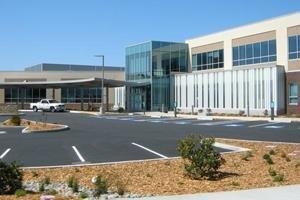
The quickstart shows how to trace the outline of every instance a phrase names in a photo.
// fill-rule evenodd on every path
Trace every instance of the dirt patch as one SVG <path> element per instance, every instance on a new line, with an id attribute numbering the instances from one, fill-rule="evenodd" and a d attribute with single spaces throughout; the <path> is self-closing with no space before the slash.
<path id="1" fill-rule="evenodd" d="M 92 187 L 91 179 L 98 174 L 108 179 L 111 185 L 113 191 L 119 183 L 125 184 L 127 192 L 143 194 L 168 195 L 207 192 L 224 191 L 266 187 L 281 185 L 296 184 L 300 184 L 300 158 L 297 152 L 300 151 L 300 145 L 290 144 L 257 143 L 253 142 L 235 141 L 223 140 L 219 139 L 216 141 L 251 149 L 252 149 L 252 157 L 247 161 L 243 160 L 245 153 L 226 154 L 222 155 L 226 162 L 219 171 L 223 173 L 223 177 L 217 180 L 192 180 L 185 175 L 182 159 L 164 160 L 117 164 L 94 166 L 58 168 L 54 169 L 24 169 L 25 175 L 24 179 L 27 181 L 41 181 L 46 177 L 50 177 L 51 181 L 60 182 L 67 182 L 68 177 L 74 176 L 79 180 L 79 184 Z M 270 167 L 278 173 L 284 175 L 284 181 L 279 183 L 274 182 L 268 171 Z M 271 156 L 274 162 L 271 166 L 262 158 L 264 154 L 269 152 L 271 148 L 267 146 L 277 146 L 273 148 L 277 154 Z M 283 153 L 287 155 L 290 161 L 282 157 Z M 289 157 L 288 153 L 296 153 Z"/>
<path id="2" fill-rule="evenodd" d="M 28 130 L 33 131 L 47 131 L 55 129 L 63 128 L 64 126 L 64 125 L 48 123 L 41 122 L 28 120 L 26 119 L 21 119 L 20 126 L 23 126 L 28 128 Z M 4 126 L 16 126 L 15 124 L 11 122 L 11 119 L 8 119 L 1 124 Z"/>

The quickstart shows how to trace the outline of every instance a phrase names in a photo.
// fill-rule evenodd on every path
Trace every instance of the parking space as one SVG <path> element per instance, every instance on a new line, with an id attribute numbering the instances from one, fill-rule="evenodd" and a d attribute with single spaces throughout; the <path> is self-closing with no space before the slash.
<path id="1" fill-rule="evenodd" d="M 244 139 L 269 141 L 288 142 L 300 142 L 299 123 L 284 123 L 261 121 L 252 121 L 248 122 L 236 120 L 209 120 L 183 119 L 171 117 L 162 118 L 145 116 L 113 115 L 107 115 L 99 117 L 95 116 L 81 114 L 61 113 L 47 113 L 47 121 L 53 123 L 67 124 L 71 130 L 53 133 L 21 134 L 21 128 L 0 128 L 0 159 L 7 161 L 16 161 L 24 166 L 49 166 L 111 162 L 152 159 L 160 159 L 174 157 L 178 156 L 176 149 L 179 139 L 189 134 L 201 134 L 205 136 L 210 136 L 222 138 Z M 26 113 L 25 118 L 33 120 L 43 120 L 42 113 Z M 219 146 L 216 150 L 223 152 L 230 151 Z M 6 117 L 0 117 L 0 120 L 4 121 Z"/>

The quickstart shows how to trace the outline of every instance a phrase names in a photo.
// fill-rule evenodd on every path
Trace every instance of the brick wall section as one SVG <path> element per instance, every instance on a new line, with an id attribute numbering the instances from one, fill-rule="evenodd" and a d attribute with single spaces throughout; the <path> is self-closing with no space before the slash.
<path id="1" fill-rule="evenodd" d="M 299 97 L 300 91 L 300 71 L 296 71 L 298 72 L 290 72 L 286 73 L 286 94 L 287 110 L 287 114 L 291 114 L 300 115 L 300 98 L 298 97 L 298 105 L 289 105 L 289 87 L 290 83 L 294 83 L 293 82 L 298 84 L 298 95 Z"/>

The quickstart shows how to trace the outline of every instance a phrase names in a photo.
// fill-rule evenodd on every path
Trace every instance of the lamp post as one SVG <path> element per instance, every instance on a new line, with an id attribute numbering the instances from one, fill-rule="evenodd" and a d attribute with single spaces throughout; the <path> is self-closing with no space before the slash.
<path id="1" fill-rule="evenodd" d="M 104 102 L 103 104 L 104 100 L 104 55 L 95 55 L 95 57 L 99 57 L 102 58 L 102 74 L 101 89 L 101 104 L 99 110 L 99 114 L 102 114 L 100 115 L 104 114 Z"/>

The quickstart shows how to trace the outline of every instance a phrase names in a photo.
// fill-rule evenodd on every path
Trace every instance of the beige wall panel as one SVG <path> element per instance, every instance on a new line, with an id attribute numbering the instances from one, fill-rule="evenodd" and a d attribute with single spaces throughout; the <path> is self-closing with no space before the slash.
<path id="1" fill-rule="evenodd" d="M 288 31 L 288 36 L 296 35 L 300 35 L 300 25 L 292 27 L 290 27 L 288 28 L 287 33 Z"/>
<path id="2" fill-rule="evenodd" d="M 294 60 L 292 61 L 288 61 L 288 71 L 300 70 L 300 60 Z"/>
<path id="3" fill-rule="evenodd" d="M 0 89 L 0 103 L 4 103 L 5 101 L 5 90 L 4 89 Z"/>
<path id="4" fill-rule="evenodd" d="M 224 46 L 223 42 L 218 42 L 216 43 L 215 43 L 207 45 L 196 47 L 192 48 L 191 50 L 192 54 L 206 52 L 217 50 L 225 48 L 224 47 Z"/>
<path id="5" fill-rule="evenodd" d="M 269 40 L 275 39 L 276 37 L 276 31 L 271 31 L 263 33 L 262 33 L 249 36 L 238 38 L 232 40 L 232 46 L 238 46 L 240 45 L 253 43 L 258 42 Z"/>

